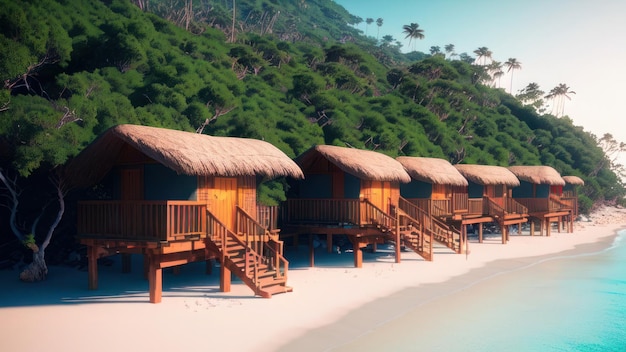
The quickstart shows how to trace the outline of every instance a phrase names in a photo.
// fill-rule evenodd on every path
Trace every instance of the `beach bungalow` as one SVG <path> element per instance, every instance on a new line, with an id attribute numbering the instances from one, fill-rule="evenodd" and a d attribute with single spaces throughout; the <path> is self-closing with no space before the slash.
<path id="1" fill-rule="evenodd" d="M 578 195 L 578 186 L 584 185 L 584 180 L 577 176 L 569 175 L 567 176 L 562 176 L 563 180 L 565 181 L 565 185 L 563 187 L 563 193 L 561 197 L 561 200 L 566 203 L 569 203 L 572 210 L 572 214 L 573 218 L 577 218 L 579 214 Z"/>
<path id="2" fill-rule="evenodd" d="M 436 240 L 458 253 L 462 253 L 460 229 L 451 225 L 451 220 L 468 212 L 468 195 L 467 190 L 468 182 L 455 167 L 446 160 L 438 158 L 401 156 L 395 159 L 401 163 L 412 178 L 410 183 L 400 184 L 400 208 L 414 218 L 419 220 L 421 225 L 431 229 Z"/>
<path id="3" fill-rule="evenodd" d="M 328 250 L 333 249 L 333 235 L 347 236 L 353 247 L 355 267 L 362 267 L 362 249 L 369 245 L 375 246 L 387 242 L 395 242 L 395 260 L 400 263 L 400 243 L 409 243 L 412 248 L 428 260 L 432 260 L 431 238 L 417 231 L 417 221 L 404 214 L 400 214 L 397 209 L 400 196 L 399 184 L 409 182 L 410 177 L 399 162 L 388 156 L 377 152 L 344 147 L 325 145 L 316 145 L 298 156 L 295 160 L 305 174 L 305 179 L 292 182 L 283 210 L 283 220 L 281 236 L 297 237 L 302 234 L 309 234 L 310 240 L 315 236 L 325 236 Z M 312 241 L 310 263 L 314 263 Z"/>
<path id="4" fill-rule="evenodd" d="M 563 192 L 563 188 L 566 183 L 560 175 L 554 168 L 547 166 L 512 166 L 508 169 L 515 174 L 520 181 L 520 186 L 513 189 L 512 194 L 513 198 L 528 208 L 528 212 L 530 216 L 530 229 L 531 235 L 534 235 L 534 228 L 535 222 L 539 222 L 541 236 L 545 228 L 547 237 L 550 235 L 551 227 L 552 223 L 556 223 L 559 232 L 563 223 L 568 225 L 568 232 L 573 232 L 573 211 L 572 204 L 561 199 Z"/>
<path id="5" fill-rule="evenodd" d="M 468 211 L 459 217 L 462 231 L 466 231 L 467 225 L 478 225 L 479 242 L 483 242 L 483 223 L 498 223 L 502 236 L 502 243 L 506 244 L 508 237 L 508 229 L 510 225 L 517 225 L 521 229 L 521 224 L 527 222 L 528 212 L 524 206 L 511 198 L 511 188 L 519 186 L 520 182 L 516 176 L 506 168 L 501 166 L 457 164 L 455 168 L 468 180 Z"/>
<path id="6" fill-rule="evenodd" d="M 259 180 L 283 177 L 303 178 L 302 171 L 289 157 L 267 142 L 252 139 L 210 136 L 161 128 L 133 125 L 119 125 L 109 129 L 82 151 L 68 166 L 69 179 L 76 187 L 91 187 L 98 184 L 98 200 L 81 201 L 78 205 L 77 222 L 77 239 L 88 248 L 89 289 L 97 289 L 97 258 L 118 253 L 127 258 L 132 254 L 143 254 L 149 283 L 150 303 L 161 302 L 162 290 L 162 269 L 213 258 L 220 261 L 220 289 L 225 292 L 230 291 L 231 273 L 235 274 L 259 296 L 265 297 L 292 290 L 286 286 L 288 263 L 283 256 L 281 242 L 276 231 L 270 231 L 257 220 L 256 191 Z M 127 271 L 129 261 L 124 259 Z"/>

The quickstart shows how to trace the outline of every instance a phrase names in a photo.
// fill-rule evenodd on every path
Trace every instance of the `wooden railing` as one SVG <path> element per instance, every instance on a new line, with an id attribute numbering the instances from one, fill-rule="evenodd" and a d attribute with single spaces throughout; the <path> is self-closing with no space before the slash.
<path id="1" fill-rule="evenodd" d="M 514 199 L 510 198 L 506 198 L 506 210 L 508 214 L 528 214 L 528 210 L 525 206 L 518 202 Z"/>
<path id="2" fill-rule="evenodd" d="M 491 198 L 485 196 L 483 199 L 483 214 L 486 215 L 495 216 L 500 218 L 503 219 L 506 212 L 504 208 L 501 204 L 499 204 Z"/>
<path id="3" fill-rule="evenodd" d="M 554 202 L 554 207 L 558 210 L 569 210 L 573 209 L 573 203 L 570 198 L 565 198 L 552 194 L 550 194 L 550 198 L 551 202 Z"/>
<path id="4" fill-rule="evenodd" d="M 448 199 L 433 199 L 431 205 L 432 203 L 431 211 L 433 216 L 443 217 L 444 216 L 449 216 L 453 214 L 452 204 L 452 200 Z"/>
<path id="5" fill-rule="evenodd" d="M 256 219 L 261 225 L 269 230 L 278 230 L 278 215 L 279 211 L 278 206 L 269 206 L 257 204 L 257 215 Z"/>
<path id="6" fill-rule="evenodd" d="M 404 198 L 400 197 L 398 207 L 410 217 L 418 221 L 420 230 L 430 235 L 431 234 L 440 238 L 448 238 L 460 244 L 460 232 L 435 217 L 431 216 L 424 210 L 420 208 L 411 201 Z"/>
<path id="7" fill-rule="evenodd" d="M 466 194 L 456 194 L 450 199 L 429 199 L 416 198 L 406 199 L 413 204 L 436 217 L 445 217 L 453 215 L 456 213 L 462 213 L 467 212 L 468 206 L 468 199 Z"/>
<path id="8" fill-rule="evenodd" d="M 372 203 L 367 199 L 363 199 L 363 207 L 361 208 L 362 212 L 361 225 L 378 225 L 383 226 L 388 229 L 394 231 L 396 230 L 396 225 L 397 221 L 395 217 L 392 216 L 388 213 L 382 210 Z"/>
<path id="9" fill-rule="evenodd" d="M 469 198 L 467 193 L 453 193 L 452 198 L 452 209 L 453 213 L 467 213 L 469 210 Z"/>
<path id="10" fill-rule="evenodd" d="M 285 210 L 284 221 L 291 224 L 298 223 L 333 224 L 349 224 L 360 225 L 360 203 L 359 199 L 288 199 Z"/>
<path id="11" fill-rule="evenodd" d="M 238 235 L 229 230 L 223 223 L 208 210 L 206 211 L 207 225 L 207 234 L 212 241 L 220 244 L 224 247 L 230 242 L 234 242 L 245 248 L 245 258 L 251 258 L 254 260 L 244 260 L 244 269 L 245 273 L 250 273 L 257 287 L 259 287 L 259 264 L 265 264 L 275 271 L 275 278 L 287 278 L 288 266 L 288 261 L 282 255 L 282 246 L 279 248 L 272 245 L 268 245 L 268 242 L 258 241 L 259 237 L 248 234 Z M 238 208 L 237 216 L 242 219 L 246 217 L 253 222 L 256 222 L 244 211 Z M 260 231 L 252 228 L 260 226 L 260 224 L 250 224 L 250 222 L 246 225 L 250 231 Z M 222 264 L 227 254 L 226 248 L 221 248 Z M 279 242 L 273 242 L 275 245 Z"/>
<path id="12" fill-rule="evenodd" d="M 81 236 L 108 239 L 118 239 L 148 241 L 169 241 L 180 240 L 192 237 L 203 238 L 206 234 L 206 205 L 202 203 L 193 201 L 83 201 L 78 203 L 78 210 L 77 233 Z"/>
<path id="13" fill-rule="evenodd" d="M 270 231 L 265 227 L 253 218 L 243 209 L 238 206 L 236 208 L 236 230 L 237 234 L 243 233 L 246 238 L 245 242 L 250 246 L 255 253 L 259 255 L 263 262 L 276 269 L 282 268 L 286 268 L 288 264 L 287 260 L 283 256 L 283 241 L 279 240 L 278 231 Z"/>
<path id="14" fill-rule="evenodd" d="M 483 207 L 483 199 L 481 198 L 469 198 L 468 201 L 468 213 L 471 214 L 478 215 L 482 215 L 484 210 Z"/>
<path id="15" fill-rule="evenodd" d="M 551 211 L 550 207 L 550 203 L 548 198 L 515 198 L 515 200 L 526 208 L 528 213 L 532 213 L 545 212 Z"/>
<path id="16" fill-rule="evenodd" d="M 561 199 L 565 202 L 569 204 L 570 204 L 570 208 L 572 209 L 574 218 L 575 217 L 577 217 L 579 213 L 578 202 L 578 198 L 574 196 L 575 197 L 571 197 L 567 196 L 569 197 L 562 197 Z"/>

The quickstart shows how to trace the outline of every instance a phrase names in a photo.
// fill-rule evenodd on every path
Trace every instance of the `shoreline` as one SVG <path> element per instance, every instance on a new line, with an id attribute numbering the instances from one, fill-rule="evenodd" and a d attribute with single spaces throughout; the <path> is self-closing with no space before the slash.
<path id="1" fill-rule="evenodd" d="M 275 351 L 322 351 L 339 350 L 397 319 L 401 319 L 412 311 L 459 294 L 475 286 L 506 275 L 513 274 L 544 263 L 584 255 L 593 255 L 606 251 L 612 247 L 619 232 L 626 230 L 626 224 L 614 230 L 613 234 L 598 238 L 598 241 L 578 244 L 572 249 L 536 256 L 500 259 L 488 263 L 481 267 L 473 268 L 468 272 L 452 277 L 445 282 L 427 283 L 412 287 L 405 288 L 388 296 L 379 298 L 352 311 L 332 323 L 313 329 L 281 346 Z"/>
<path id="2" fill-rule="evenodd" d="M 364 268 L 353 268 L 352 253 L 337 255 L 320 248 L 316 252 L 316 267 L 308 268 L 308 248 L 290 249 L 289 285 L 295 288 L 293 292 L 264 299 L 253 296 L 248 287 L 234 280 L 230 293 L 219 292 L 219 273 L 205 276 L 203 263 L 190 264 L 181 268 L 181 275 L 165 272 L 163 300 L 160 304 L 148 304 L 147 284 L 137 266 L 131 274 L 122 274 L 119 265 L 101 267 L 99 291 L 87 290 L 87 273 L 74 268 L 52 267 L 49 279 L 43 283 L 27 284 L 19 282 L 16 271 L 0 271 L 0 280 L 4 288 L 0 293 L 0 313 L 2 317 L 0 336 L 6 348 L 13 351 L 39 351 L 43 340 L 48 351 L 81 351 L 87 345 L 91 351 L 109 351 L 113 348 L 160 351 L 203 348 L 228 348 L 241 351 L 297 350 L 323 351 L 325 346 L 315 345 L 313 340 L 331 343 L 330 347 L 350 336 L 356 336 L 381 323 L 381 316 L 392 317 L 411 308 L 406 302 L 416 306 L 428 296 L 441 297 L 470 284 L 520 267 L 544 257 L 558 257 L 572 251 L 583 251 L 609 247 L 619 230 L 626 228 L 626 208 L 604 208 L 593 214 L 589 222 L 576 222 L 574 233 L 554 233 L 549 237 L 512 235 L 509 243 L 502 245 L 498 235 L 481 244 L 471 241 L 469 256 L 454 254 L 446 248 L 437 248 L 433 262 L 426 262 L 413 252 L 403 252 L 401 264 L 395 263 L 391 252 L 364 253 Z M 34 321 L 43 328 L 31 328 Z"/>

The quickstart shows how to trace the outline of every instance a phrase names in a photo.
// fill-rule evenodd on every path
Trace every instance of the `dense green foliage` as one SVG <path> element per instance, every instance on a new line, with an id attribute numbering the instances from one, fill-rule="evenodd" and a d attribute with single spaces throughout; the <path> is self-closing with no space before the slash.
<path id="1" fill-rule="evenodd" d="M 357 19 L 331 0 L 239 0 L 234 34 L 231 25 L 231 1 L 196 1 L 193 16 L 183 11 L 185 1 L 140 1 L 150 6 L 142 10 L 130 1 L 45 0 L 22 2 L 0 0 L 0 77 L 6 85 L 0 92 L 0 166 L 25 176 L 63 164 L 107 128 L 123 122 L 193 131 L 205 124 L 204 133 L 265 139 L 293 158 L 315 144 L 331 144 L 376 150 L 387 154 L 442 157 L 454 162 L 502 165 L 551 165 L 563 174 L 581 176 L 586 182 L 582 203 L 589 208 L 593 202 L 620 199 L 626 194 L 617 175 L 606 166 L 604 154 L 594 137 L 565 117 L 540 115 L 500 89 L 494 89 L 480 83 L 481 67 L 459 60 L 447 60 L 441 55 L 405 55 L 387 42 L 379 45 L 351 26 Z M 282 199 L 281 182 L 264 186 L 260 193 L 265 202 Z"/>

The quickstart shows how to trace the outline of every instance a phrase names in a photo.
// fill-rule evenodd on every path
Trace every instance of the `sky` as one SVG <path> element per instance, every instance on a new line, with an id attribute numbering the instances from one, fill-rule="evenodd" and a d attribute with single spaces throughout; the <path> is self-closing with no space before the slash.
<path id="1" fill-rule="evenodd" d="M 528 0 L 522 1 L 482 0 L 334 0 L 352 14 L 364 18 L 383 19 L 379 37 L 390 35 L 403 44 L 402 52 L 413 49 L 401 28 L 411 23 L 418 23 L 425 37 L 415 43 L 415 50 L 429 53 L 430 46 L 439 46 L 443 53 L 445 45 L 454 44 L 456 54 L 466 53 L 475 58 L 473 51 L 480 47 L 488 47 L 494 60 L 504 62 L 513 57 L 521 63 L 521 69 L 513 72 L 513 94 L 533 82 L 537 83 L 546 94 L 560 83 L 564 83 L 575 93 L 566 101 L 564 113 L 573 120 L 574 124 L 599 137 L 610 132 L 618 142 L 626 142 L 626 115 L 623 111 L 626 99 L 626 16 L 626 0 Z M 501 79 L 501 86 L 508 91 L 512 79 L 508 73 Z M 378 28 L 375 22 L 367 28 L 368 36 L 376 37 Z M 621 164 L 626 165 L 626 155 L 620 155 Z M 366 26 L 364 21 L 357 28 L 365 32 Z"/>

